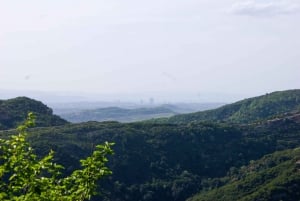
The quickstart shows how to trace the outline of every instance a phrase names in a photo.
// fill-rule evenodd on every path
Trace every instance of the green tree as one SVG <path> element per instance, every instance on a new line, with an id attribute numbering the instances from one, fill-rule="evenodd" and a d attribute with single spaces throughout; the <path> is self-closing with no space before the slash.
<path id="1" fill-rule="evenodd" d="M 96 194 L 97 181 L 104 176 L 113 173 L 105 166 L 108 160 L 106 155 L 114 153 L 110 147 L 114 144 L 106 142 L 102 145 L 97 145 L 92 155 L 80 161 L 81 163 L 82 169 L 73 171 L 71 175 L 67 177 L 62 177 L 60 170 L 64 167 L 53 162 L 54 152 L 50 151 L 48 155 L 42 158 L 38 158 L 29 144 L 26 140 L 27 132 L 27 128 L 33 126 L 35 121 L 35 116 L 30 112 L 25 123 L 17 128 L 18 134 L 12 136 L 8 139 L 0 139 L 0 200 L 5 201 L 10 200 L 17 201 L 21 200 L 26 201 L 78 201 L 89 200 L 92 195 Z"/>

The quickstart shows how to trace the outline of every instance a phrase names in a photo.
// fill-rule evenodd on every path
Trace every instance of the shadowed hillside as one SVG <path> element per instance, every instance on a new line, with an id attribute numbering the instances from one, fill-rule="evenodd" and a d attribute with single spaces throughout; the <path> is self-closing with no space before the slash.
<path id="1" fill-rule="evenodd" d="M 290 166 L 289 160 L 297 160 L 289 155 L 277 158 L 277 152 L 295 148 L 300 146 L 300 112 L 286 112 L 289 111 L 297 111 L 295 104 L 286 104 L 289 106 L 277 106 L 280 112 L 273 110 L 273 117 L 247 124 L 207 121 L 203 122 L 195 121 L 179 124 L 175 124 L 143 122 L 128 123 L 108 122 L 88 122 L 76 124 L 70 124 L 54 127 L 35 128 L 30 130 L 29 140 L 39 155 L 44 155 L 51 149 L 55 151 L 55 160 L 66 167 L 63 173 L 69 173 L 79 166 L 78 160 L 87 156 L 91 153 L 95 145 L 103 143 L 104 141 L 115 142 L 114 150 L 115 154 L 109 158 L 109 168 L 113 171 L 113 175 L 101 181 L 101 187 L 102 197 L 98 197 L 94 200 L 111 201 L 183 201 L 198 193 L 202 196 L 209 196 L 209 190 L 229 186 L 222 194 L 233 200 L 240 199 L 232 195 L 242 196 L 258 186 L 268 192 L 267 196 L 272 197 L 281 195 L 280 192 L 295 192 L 293 187 L 288 184 L 290 174 L 293 182 L 297 181 L 298 176 L 293 174 L 294 166 Z M 236 191 L 231 186 L 232 178 L 236 178 L 242 188 Z M 262 166 L 260 161 L 269 160 L 267 155 L 274 153 L 269 166 Z M 0 136 L 7 136 L 15 131 L 1 131 Z M 253 179 L 248 177 L 248 170 L 253 170 Z M 39 111 L 49 114 L 49 110 L 42 110 L 43 106 Z M 277 180 L 272 173 L 273 169 L 278 177 Z M 265 196 L 265 194 L 253 194 L 253 196 Z M 269 189 L 269 183 L 273 182 L 274 177 L 274 182 Z M 286 173 L 281 174 L 281 170 L 286 170 Z M 276 101 L 283 101 L 278 97 Z M 296 192 L 290 196 L 297 196 Z M 291 103 L 295 102 L 293 97 Z M 253 166 L 245 166 L 249 164 Z"/>
<path id="2" fill-rule="evenodd" d="M 187 200 L 190 201 L 217 201 L 215 200 L 230 201 L 234 200 L 245 201 L 260 200 L 269 201 L 278 201 L 282 200 L 287 201 L 293 201 L 300 200 L 300 148 L 278 152 L 265 156 L 261 159 L 256 161 L 251 161 L 250 164 L 239 169 L 231 169 L 226 177 L 219 179 L 219 181 L 226 181 L 224 186 L 211 190 L 205 191 Z"/>
<path id="3" fill-rule="evenodd" d="M 275 151 L 293 148 L 300 146 L 300 124 L 293 118 L 286 116 L 282 119 L 268 120 L 258 124 L 243 126 L 209 123 L 192 123 L 184 125 L 168 124 L 135 123 L 125 124 L 114 122 L 91 122 L 54 127 L 32 129 L 30 139 L 39 154 L 45 154 L 52 148 L 56 153 L 56 160 L 67 168 L 63 171 L 68 172 L 79 166 L 78 159 L 85 157 L 92 151 L 94 146 L 105 141 L 115 142 L 114 150 L 116 154 L 109 158 L 109 166 L 113 172 L 111 178 L 101 181 L 103 196 L 102 200 L 118 200 L 127 201 L 131 200 L 150 201 L 162 200 L 169 201 L 182 201 L 205 188 L 211 188 L 222 185 L 218 178 L 226 176 L 231 169 L 236 169 L 247 164 L 252 160 L 256 160 Z M 212 178 L 216 183 L 210 182 Z M 8 135 L 5 131 L 2 135 Z"/>
<path id="4" fill-rule="evenodd" d="M 36 126 L 41 127 L 63 125 L 69 122 L 63 119 L 56 115 L 53 115 L 52 109 L 48 107 L 41 102 L 25 97 L 18 97 L 13 99 L 5 100 L 0 100 L 0 130 L 9 129 L 14 128 L 26 119 L 28 113 L 33 112 L 37 117 Z"/>

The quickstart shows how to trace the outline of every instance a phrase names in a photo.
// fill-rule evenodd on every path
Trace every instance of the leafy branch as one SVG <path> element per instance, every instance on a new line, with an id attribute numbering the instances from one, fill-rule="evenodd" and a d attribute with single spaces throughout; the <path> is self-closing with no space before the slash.
<path id="1" fill-rule="evenodd" d="M 114 144 L 106 142 L 102 145 L 97 145 L 93 154 L 85 159 L 80 160 L 82 169 L 74 171 L 70 176 L 63 178 L 61 176 L 61 171 L 64 167 L 58 164 L 53 161 L 54 151 L 50 150 L 49 154 L 40 159 L 39 159 L 32 148 L 26 140 L 27 133 L 27 129 L 35 125 L 35 117 L 33 113 L 29 113 L 26 122 L 17 128 L 18 134 L 12 136 L 8 139 L 0 139 L 0 200 L 6 201 L 10 200 L 35 201 L 78 201 L 89 200 L 92 195 L 96 194 L 97 182 L 100 179 L 104 176 L 112 174 L 112 172 L 105 166 L 108 161 L 107 155 L 114 153 L 111 147 Z"/>

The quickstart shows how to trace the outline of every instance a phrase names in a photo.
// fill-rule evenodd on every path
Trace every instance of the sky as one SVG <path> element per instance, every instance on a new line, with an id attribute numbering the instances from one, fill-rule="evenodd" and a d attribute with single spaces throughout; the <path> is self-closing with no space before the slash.
<path id="1" fill-rule="evenodd" d="M 0 91 L 34 91 L 64 94 L 95 96 L 105 94 L 123 97 L 139 94 L 147 96 L 163 95 L 165 99 L 192 99 L 196 97 L 200 100 L 207 100 L 204 96 L 214 97 L 213 93 L 223 97 L 242 98 L 282 90 L 300 88 L 300 0 L 153 0 L 149 1 L 137 0 L 54 0 L 50 1 L 28 0 L 1 0 L 0 5 Z"/>

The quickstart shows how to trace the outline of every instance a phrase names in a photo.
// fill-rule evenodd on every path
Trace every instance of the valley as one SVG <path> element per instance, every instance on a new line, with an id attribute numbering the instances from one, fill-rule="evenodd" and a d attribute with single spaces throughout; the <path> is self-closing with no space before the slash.
<path id="1" fill-rule="evenodd" d="M 28 138 L 38 155 L 45 155 L 52 148 L 55 152 L 55 161 L 67 168 L 62 171 L 66 174 L 79 167 L 78 160 L 89 155 L 95 146 L 106 141 L 116 143 L 113 147 L 115 154 L 109 157 L 108 167 L 112 170 L 113 174 L 101 180 L 99 184 L 101 195 L 96 196 L 92 200 L 115 201 L 130 201 L 134 200 L 149 201 L 163 200 L 167 201 L 202 200 L 300 200 L 299 169 L 297 163 L 300 159 L 299 151 L 300 143 L 300 90 L 289 90 L 252 98 L 211 110 L 192 114 L 176 115 L 169 118 L 157 119 L 128 123 L 121 123 L 116 121 L 72 123 L 60 120 L 58 124 L 49 123 L 36 125 L 39 127 L 30 129 L 30 134 Z M 49 112 L 49 108 L 37 101 L 22 98 L 23 105 L 17 101 L 19 107 L 9 106 L 3 100 L 1 104 L 5 106 L 6 113 L 10 114 L 8 108 L 14 108 L 13 113 L 24 114 L 29 111 L 37 112 L 37 120 L 44 114 L 51 115 L 46 119 L 52 119 L 56 116 Z M 4 137 L 13 134 L 14 130 L 7 130 L 8 126 L 0 131 L 0 136 Z M 20 118 L 11 118 L 11 124 L 0 122 L 3 125 L 15 125 L 20 122 Z M 28 104 L 28 109 L 22 110 Z M 20 108 L 18 113 L 15 108 Z"/>

